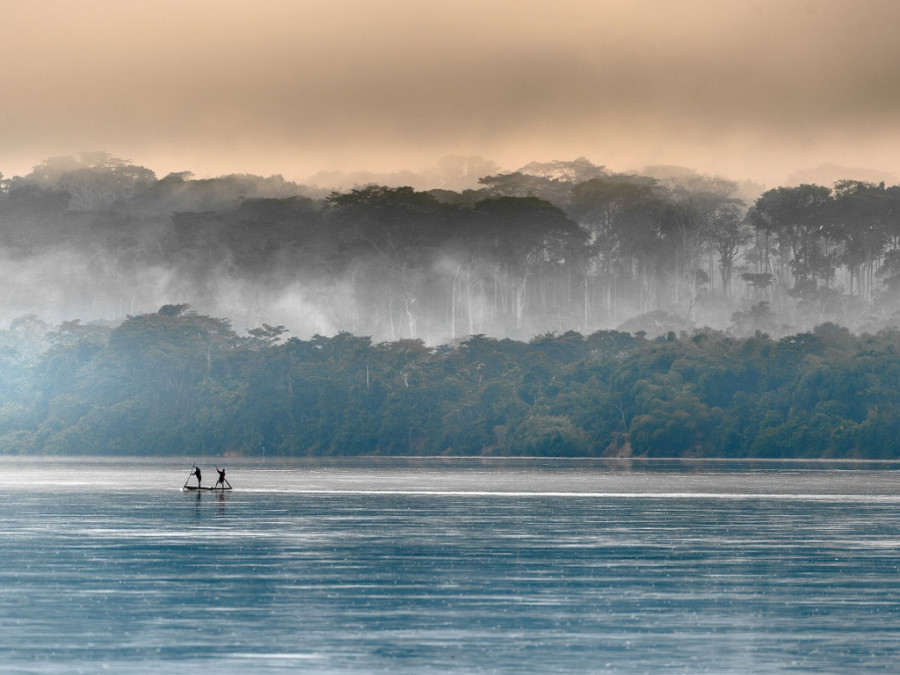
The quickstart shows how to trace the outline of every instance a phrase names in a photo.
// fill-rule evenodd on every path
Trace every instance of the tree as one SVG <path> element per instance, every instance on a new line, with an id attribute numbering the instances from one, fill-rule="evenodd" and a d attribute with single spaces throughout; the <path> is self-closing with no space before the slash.
<path id="1" fill-rule="evenodd" d="M 735 263 L 742 249 L 752 238 L 745 220 L 736 205 L 732 204 L 717 213 L 711 223 L 710 239 L 712 247 L 718 255 L 723 294 L 726 298 L 730 297 L 731 282 L 734 270 Z"/>
<path id="2" fill-rule="evenodd" d="M 572 187 L 570 182 L 542 175 L 532 175 L 523 171 L 513 172 L 513 173 L 482 177 L 479 180 L 490 197 L 538 198 L 559 205 L 567 204 Z"/>
<path id="3" fill-rule="evenodd" d="M 690 188 L 680 184 L 673 189 L 672 196 L 676 207 L 670 220 L 673 227 L 670 239 L 675 242 L 675 303 L 679 302 L 679 285 L 686 279 L 692 304 L 697 294 L 695 283 L 697 270 L 701 268 L 704 256 L 712 249 L 720 253 L 720 270 L 727 270 L 727 280 L 723 280 L 723 295 L 726 291 L 736 250 L 740 243 L 732 240 L 737 236 L 743 202 L 731 196 L 738 188 L 732 181 L 695 175 L 688 183 Z M 707 278 L 713 276 L 711 259 L 707 267 Z M 727 257 L 721 258 L 723 250 Z"/>
<path id="4" fill-rule="evenodd" d="M 878 265 L 890 241 L 890 224 L 897 216 L 892 212 L 896 207 L 884 185 L 845 180 L 835 184 L 833 200 L 830 211 L 831 236 L 843 245 L 843 250 L 836 258 L 850 269 L 850 293 L 856 293 L 862 300 L 871 301 L 874 294 Z"/>
<path id="5" fill-rule="evenodd" d="M 655 179 L 632 176 L 611 176 L 603 178 L 596 178 L 577 184 L 574 189 L 569 211 L 588 233 L 588 241 L 590 256 L 585 275 L 584 298 L 584 314 L 586 323 L 595 316 L 594 306 L 603 305 L 606 314 L 615 320 L 618 315 L 617 288 L 626 289 L 635 275 L 646 277 L 657 273 L 657 255 L 660 251 L 660 215 L 664 209 L 663 194 Z M 644 297 L 639 302 L 644 307 Z"/>
<path id="6" fill-rule="evenodd" d="M 259 344 L 265 346 L 271 346 L 277 343 L 281 338 L 280 336 L 289 331 L 283 325 L 273 326 L 263 323 L 261 327 L 248 330 L 248 334 Z"/>
<path id="7" fill-rule="evenodd" d="M 794 188 L 778 187 L 761 195 L 749 212 L 749 223 L 758 231 L 776 236 L 781 260 L 789 265 L 794 281 L 823 279 L 827 281 L 833 277 L 832 259 L 827 256 L 827 210 L 831 201 L 830 189 L 815 185 L 802 185 Z"/>
<path id="8" fill-rule="evenodd" d="M 570 161 L 531 162 L 519 170 L 522 174 L 527 175 L 546 178 L 558 181 L 563 181 L 575 184 L 597 178 L 606 177 L 608 173 L 604 166 L 595 165 L 585 157 L 580 157 Z"/>
<path id="9" fill-rule="evenodd" d="M 64 157 L 49 158 L 35 168 L 24 180 L 41 185 L 63 190 L 72 197 L 68 207 L 75 210 L 90 211 L 133 196 L 140 190 L 147 188 L 155 182 L 155 173 L 147 168 L 133 165 L 130 161 L 116 158 L 104 152 L 81 153 L 80 158 Z"/>
<path id="10" fill-rule="evenodd" d="M 482 247 L 498 265 L 498 273 L 495 279 L 495 297 L 500 298 L 500 308 L 513 314 L 516 328 L 521 329 L 527 304 L 531 296 L 540 310 L 548 293 L 553 293 L 554 300 L 567 302 L 568 298 L 560 298 L 560 293 L 566 294 L 570 289 L 558 287 L 559 277 L 554 273 L 582 254 L 588 235 L 559 208 L 545 201 L 532 197 L 499 197 L 477 202 L 475 212 L 479 217 L 479 241 Z M 533 275 L 539 278 L 534 294 L 528 295 L 528 280 Z"/>

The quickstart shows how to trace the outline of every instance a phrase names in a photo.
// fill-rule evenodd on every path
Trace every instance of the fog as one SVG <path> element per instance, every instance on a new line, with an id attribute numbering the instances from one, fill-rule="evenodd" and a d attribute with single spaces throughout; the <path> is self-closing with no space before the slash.
<path id="1" fill-rule="evenodd" d="M 387 174 L 426 167 L 441 155 L 484 155 L 509 170 L 532 161 L 586 155 L 624 172 L 653 163 L 684 164 L 706 173 L 783 185 L 790 174 L 828 162 L 895 173 L 900 141 L 897 125 L 900 6 L 892 0 L 797 0 L 737 2 L 710 0 L 562 0 L 552 3 L 515 0 L 438 2 L 331 0 L 197 0 L 190 2 L 123 3 L 116 0 L 1 2 L 0 42 L 16 63 L 2 73 L 0 168 L 7 175 L 27 173 L 35 159 L 101 147 L 164 175 L 189 169 L 206 178 L 233 173 L 278 174 L 307 185 L 318 172 Z"/>
<path id="2" fill-rule="evenodd" d="M 475 176 L 498 166 L 483 157 L 448 156 L 425 171 L 388 174 L 320 174 L 323 185 L 299 185 L 278 176 L 230 175 L 204 180 L 183 172 L 158 178 L 153 170 L 101 152 L 46 159 L 28 174 L 5 179 L 0 197 L 0 281 L 6 291 L 0 303 L 0 321 L 6 328 L 32 316 L 50 327 L 68 321 L 115 323 L 130 315 L 155 312 L 164 304 L 186 304 L 199 313 L 228 319 L 239 333 L 264 325 L 286 327 L 289 336 L 305 338 L 345 331 L 383 341 L 418 339 L 435 346 L 476 334 L 527 340 L 539 334 L 618 329 L 652 336 L 711 328 L 739 336 L 759 331 L 780 337 L 829 321 L 869 332 L 898 323 L 895 210 L 899 188 L 864 181 L 771 189 L 674 166 L 653 165 L 635 173 L 619 173 L 585 159 L 530 163 L 516 170 Z M 877 225 L 881 244 L 861 259 L 858 238 Z M 356 178 L 382 181 L 346 186 Z"/>

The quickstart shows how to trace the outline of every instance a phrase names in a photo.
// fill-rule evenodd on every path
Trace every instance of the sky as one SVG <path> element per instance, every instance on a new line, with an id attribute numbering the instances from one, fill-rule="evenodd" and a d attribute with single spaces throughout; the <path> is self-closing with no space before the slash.
<path id="1" fill-rule="evenodd" d="M 900 5 L 896 0 L 446 0 L 0 0 L 0 173 L 20 176 L 48 157 L 100 150 L 152 169 L 159 175 L 192 170 L 199 178 L 233 173 L 278 174 L 301 183 L 320 171 L 396 171 L 429 167 L 447 155 L 481 156 L 510 171 L 530 162 L 585 158 L 616 171 L 638 170 L 646 165 L 678 164 L 706 173 L 776 185 L 827 163 L 854 170 L 869 169 L 895 180 L 900 170 Z"/>

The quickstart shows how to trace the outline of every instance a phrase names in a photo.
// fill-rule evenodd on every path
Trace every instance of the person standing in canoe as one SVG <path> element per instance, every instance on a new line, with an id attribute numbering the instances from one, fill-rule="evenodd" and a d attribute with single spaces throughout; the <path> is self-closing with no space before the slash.
<path id="1" fill-rule="evenodd" d="M 227 481 L 225 477 L 226 473 L 224 469 L 220 469 L 216 465 L 216 469 L 219 475 L 218 480 L 215 486 L 217 489 L 220 485 L 224 489 L 226 486 L 231 487 Z"/>
<path id="2" fill-rule="evenodd" d="M 201 485 L 202 475 L 201 471 L 199 467 L 195 465 L 194 470 L 191 475 L 196 476 L 198 483 L 198 489 Z"/>

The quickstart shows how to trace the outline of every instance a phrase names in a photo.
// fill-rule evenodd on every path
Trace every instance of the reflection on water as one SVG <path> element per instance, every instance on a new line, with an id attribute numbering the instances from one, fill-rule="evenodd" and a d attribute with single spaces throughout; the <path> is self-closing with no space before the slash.
<path id="1" fill-rule="evenodd" d="M 222 672 L 731 672 L 736 673 L 885 671 L 900 662 L 900 532 L 895 519 L 900 496 L 892 465 L 863 470 L 856 466 L 642 467 L 550 462 L 407 464 L 388 462 L 363 468 L 351 465 L 230 465 L 231 493 L 181 493 L 185 468 L 164 463 L 111 461 L 95 463 L 3 461 L 0 470 L 0 662 L 14 672 L 174 672 L 210 667 Z M 146 485 L 161 476 L 162 487 Z"/>

